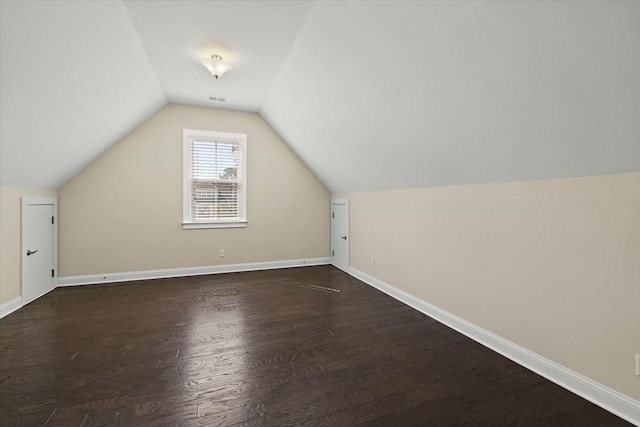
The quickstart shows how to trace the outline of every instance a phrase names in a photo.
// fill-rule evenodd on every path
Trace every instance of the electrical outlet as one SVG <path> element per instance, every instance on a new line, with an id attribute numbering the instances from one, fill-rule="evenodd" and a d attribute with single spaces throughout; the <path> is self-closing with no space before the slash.
<path id="1" fill-rule="evenodd" d="M 636 354 L 635 357 L 635 371 L 637 376 L 640 376 L 640 354 Z"/>
<path id="2" fill-rule="evenodd" d="M 225 257 L 225 251 L 224 249 L 220 249 L 219 254 L 219 255 L 221 258 Z"/>
<path id="3" fill-rule="evenodd" d="M 371 258 L 370 264 L 372 268 L 375 268 L 375 259 L 373 258 Z"/>

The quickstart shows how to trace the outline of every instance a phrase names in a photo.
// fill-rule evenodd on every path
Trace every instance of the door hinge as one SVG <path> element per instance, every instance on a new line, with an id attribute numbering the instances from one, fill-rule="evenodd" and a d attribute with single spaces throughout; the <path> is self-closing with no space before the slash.
<path id="1" fill-rule="evenodd" d="M 332 218 L 335 218 L 335 215 L 333 211 L 332 214 Z"/>
<path id="2" fill-rule="evenodd" d="M 334 255 L 334 250 L 332 250 L 332 258 Z"/>
<path id="3" fill-rule="evenodd" d="M 51 277 L 55 277 L 55 271 L 53 268 L 51 271 Z"/>
<path id="4" fill-rule="evenodd" d="M 52 215 L 51 219 L 51 223 L 54 224 L 54 218 Z"/>

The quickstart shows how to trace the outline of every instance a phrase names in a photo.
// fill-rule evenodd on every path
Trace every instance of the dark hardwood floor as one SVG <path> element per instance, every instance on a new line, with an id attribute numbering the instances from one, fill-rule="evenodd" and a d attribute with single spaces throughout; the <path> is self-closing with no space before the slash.
<path id="1" fill-rule="evenodd" d="M 234 425 L 313 426 L 345 426 L 361 424 L 383 426 L 621 426 L 630 424 L 482 346 L 409 307 L 330 266 L 311 267 L 65 288 L 59 288 L 0 321 L 0 425 L 9 426 L 185 425 L 228 426 Z"/>

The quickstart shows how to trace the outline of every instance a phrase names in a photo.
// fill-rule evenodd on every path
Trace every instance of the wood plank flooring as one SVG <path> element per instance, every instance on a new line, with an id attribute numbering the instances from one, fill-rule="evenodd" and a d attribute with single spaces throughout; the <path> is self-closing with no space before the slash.
<path id="1" fill-rule="evenodd" d="M 59 288 L 0 321 L 0 425 L 5 426 L 99 426 L 116 424 L 138 426 L 255 426 L 347 426 L 363 424 L 377 426 L 618 426 L 631 425 L 331 266 L 299 268 L 65 288 Z"/>

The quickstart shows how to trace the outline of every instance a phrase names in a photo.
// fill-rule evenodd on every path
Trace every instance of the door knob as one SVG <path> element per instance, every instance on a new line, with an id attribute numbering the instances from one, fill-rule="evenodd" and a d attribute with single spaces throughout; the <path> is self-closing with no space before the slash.
<path id="1" fill-rule="evenodd" d="M 27 256 L 29 256 L 38 252 L 40 250 L 30 251 L 32 250 L 27 250 Z"/>
<path id="2" fill-rule="evenodd" d="M 347 236 L 340 236 L 341 239 L 346 240 L 347 240 Z"/>

